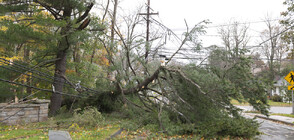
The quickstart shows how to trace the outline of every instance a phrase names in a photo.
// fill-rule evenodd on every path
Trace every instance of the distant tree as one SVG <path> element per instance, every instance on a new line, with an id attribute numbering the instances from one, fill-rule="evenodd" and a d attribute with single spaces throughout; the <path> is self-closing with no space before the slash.
<path id="1" fill-rule="evenodd" d="M 262 41 L 268 41 L 264 43 L 262 47 L 263 54 L 267 57 L 267 61 L 269 68 L 270 72 L 268 77 L 271 78 L 268 80 L 274 80 L 275 76 L 279 73 L 276 72 L 280 72 L 282 60 L 284 55 L 285 55 L 289 48 L 287 44 L 281 39 L 282 35 L 280 34 L 284 28 L 278 25 L 275 25 L 271 18 L 267 16 L 265 19 L 265 22 L 267 26 L 267 30 L 266 28 L 262 33 L 261 31 L 261 37 Z"/>
<path id="2" fill-rule="evenodd" d="M 294 43 L 294 29 L 293 31 L 294 23 L 293 19 L 294 9 L 294 1 L 292 0 L 285 0 L 283 4 L 286 6 L 287 6 L 287 11 L 284 11 L 280 14 L 285 17 L 285 19 L 280 21 L 280 23 L 284 26 L 286 31 L 283 35 L 282 38 L 286 43 L 291 45 L 293 47 L 288 49 L 290 50 L 287 57 L 288 58 L 293 60 L 294 58 L 294 47 L 293 49 Z M 292 61 L 292 65 L 294 65 L 294 61 Z"/>
<path id="3" fill-rule="evenodd" d="M 248 31 L 249 26 L 245 24 L 240 24 L 239 22 L 235 21 L 228 23 L 228 26 L 221 26 L 218 30 L 219 33 L 227 51 L 232 53 L 231 54 L 232 58 L 238 58 L 241 53 L 243 48 L 244 50 L 249 40 Z"/>
<path id="4" fill-rule="evenodd" d="M 261 59 L 261 53 L 260 55 L 257 51 L 256 53 L 252 55 L 253 62 L 253 66 L 251 67 L 256 68 L 263 68 L 265 65 L 264 61 Z"/>

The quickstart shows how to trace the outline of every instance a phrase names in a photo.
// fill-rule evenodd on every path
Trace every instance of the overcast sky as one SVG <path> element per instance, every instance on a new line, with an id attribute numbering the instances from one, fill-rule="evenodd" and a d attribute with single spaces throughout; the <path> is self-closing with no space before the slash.
<path id="1" fill-rule="evenodd" d="M 225 25 L 232 21 L 237 21 L 240 23 L 250 23 L 248 31 L 250 38 L 248 46 L 255 46 L 262 42 L 259 37 L 261 32 L 266 29 L 266 25 L 264 21 L 267 15 L 273 19 L 283 19 L 279 14 L 287 9 L 283 4 L 284 0 L 151 0 L 151 12 L 158 13 L 160 15 L 153 15 L 152 18 L 156 19 L 169 28 L 181 37 L 182 33 L 186 31 L 186 25 L 184 20 L 186 20 L 190 28 L 191 28 L 199 22 L 207 19 L 212 23 L 206 26 L 208 26 L 206 35 L 202 35 L 201 38 L 203 47 L 208 47 L 212 45 L 216 45 L 222 47 L 224 46 L 218 33 L 219 25 Z M 142 12 L 146 12 L 146 8 L 147 0 L 119 0 L 119 9 L 118 16 L 120 17 L 128 15 L 131 13 L 137 12 L 138 7 L 145 6 Z M 152 47 L 156 47 L 163 43 L 165 44 L 163 48 L 159 50 L 158 54 L 170 55 L 173 54 L 181 42 L 174 38 L 170 37 L 167 39 L 162 38 L 153 43 Z M 201 58 L 192 62 L 199 62 L 206 58 L 208 54 L 204 51 L 203 53 L 188 51 L 190 52 L 183 52 L 177 55 L 179 57 L 198 57 Z M 153 22 L 151 25 L 151 30 L 158 30 L 159 27 Z M 260 52 L 261 48 L 254 48 L 250 53 Z M 189 59 L 189 60 L 178 58 L 179 61 L 189 61 L 194 59 Z M 105 5 L 106 5 L 107 0 L 98 0 Z M 142 28 L 145 34 L 145 24 Z M 278 24 L 278 20 L 274 21 Z M 165 54 L 163 53 L 169 51 Z"/>
<path id="2" fill-rule="evenodd" d="M 172 29 L 176 32 L 182 32 L 186 29 L 184 20 L 185 18 L 191 28 L 192 26 L 203 20 L 208 19 L 213 23 L 207 26 L 221 25 L 226 24 L 230 21 L 234 20 L 238 21 L 242 23 L 247 22 L 255 22 L 264 20 L 266 15 L 270 15 L 274 19 L 280 19 L 280 13 L 286 10 L 286 8 L 283 4 L 283 0 L 151 0 L 151 7 L 154 11 L 152 12 L 159 12 L 159 16 L 152 16 L 155 18 L 159 18 L 163 24 Z M 206 35 L 202 37 L 203 43 L 204 46 L 217 45 L 222 45 L 221 41 L 219 37 L 213 35 L 217 35 L 217 28 L 208 28 Z M 260 39 L 255 36 L 258 36 L 260 32 L 266 28 L 265 23 L 251 23 L 249 27 L 249 31 L 251 36 L 253 36 L 250 41 L 249 45 L 258 44 L 258 39 Z M 131 10 L 147 2 L 147 0 L 122 0 L 120 4 L 122 8 L 127 7 Z"/>

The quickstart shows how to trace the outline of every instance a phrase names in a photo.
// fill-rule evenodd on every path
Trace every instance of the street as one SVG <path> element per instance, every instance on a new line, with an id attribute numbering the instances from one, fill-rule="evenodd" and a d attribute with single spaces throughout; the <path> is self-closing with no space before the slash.
<path id="1" fill-rule="evenodd" d="M 260 123 L 261 123 L 259 130 L 264 134 L 261 135 L 256 137 L 257 139 L 262 140 L 294 140 L 294 127 L 279 123 L 263 119 L 259 118 L 256 118 L 256 120 Z M 246 113 L 242 115 L 244 115 L 247 118 L 253 118 L 254 116 L 254 114 Z"/>
<path id="2" fill-rule="evenodd" d="M 261 125 L 259 129 L 264 134 L 257 137 L 257 139 L 266 140 L 294 140 L 294 127 L 293 127 L 278 123 L 267 120 L 261 119 L 258 118 L 257 121 L 261 123 Z"/>

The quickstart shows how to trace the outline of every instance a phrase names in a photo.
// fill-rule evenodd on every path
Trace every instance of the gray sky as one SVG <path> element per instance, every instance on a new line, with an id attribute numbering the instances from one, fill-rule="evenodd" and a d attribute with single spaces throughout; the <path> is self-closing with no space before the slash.
<path id="1" fill-rule="evenodd" d="M 188 22 L 190 28 L 199 22 L 203 20 L 208 19 L 212 22 L 209 26 L 221 25 L 226 24 L 231 20 L 235 20 L 244 23 L 251 22 L 262 21 L 266 15 L 270 15 L 274 19 L 280 19 L 280 12 L 285 11 L 286 7 L 282 4 L 284 0 L 151 0 L 151 7 L 154 11 L 152 12 L 159 12 L 159 16 L 152 16 L 157 19 L 159 18 L 162 23 L 174 31 L 178 33 L 184 32 L 186 28 L 185 24 L 184 19 Z M 201 37 L 204 46 L 217 45 L 222 45 L 220 38 L 218 37 L 217 28 L 208 28 L 206 36 Z M 260 32 L 266 28 L 265 23 L 260 22 L 258 23 L 251 23 L 249 30 L 251 37 L 249 44 L 250 45 L 258 44 L 259 40 L 260 39 L 255 36 L 259 36 L 259 32 Z M 128 7 L 128 10 L 133 9 L 147 2 L 147 0 L 122 0 L 120 4 L 122 8 Z"/>
<path id="2" fill-rule="evenodd" d="M 248 46 L 255 46 L 262 42 L 259 37 L 261 32 L 266 29 L 266 25 L 263 21 L 267 15 L 273 19 L 277 19 L 281 19 L 280 13 L 287 10 L 283 4 L 284 0 L 151 0 L 151 7 L 154 13 L 159 12 L 159 16 L 153 14 L 152 18 L 156 19 L 175 32 L 179 36 L 186 31 L 186 25 L 184 20 L 186 20 L 190 28 L 201 21 L 208 19 L 212 23 L 206 26 L 208 26 L 206 35 L 201 36 L 203 47 L 208 47 L 212 45 L 224 46 L 218 33 L 218 29 L 219 25 L 225 25 L 232 21 L 237 21 L 240 23 L 250 23 L 248 31 L 250 38 Z M 142 12 L 146 12 L 146 6 L 147 0 L 119 0 L 119 9 L 118 16 L 121 17 L 137 12 L 138 7 L 145 6 Z M 165 55 L 169 55 L 173 54 L 181 42 L 174 38 L 168 38 L 163 50 L 161 48 L 159 53 L 164 54 L 164 51 L 169 52 Z M 201 62 L 206 57 L 207 53 L 204 51 L 203 53 L 184 52 L 176 56 L 180 57 L 189 56 L 195 57 L 199 57 Z M 151 30 L 157 30 L 159 27 L 155 23 L 151 23 Z M 157 42 L 153 42 L 153 47 L 158 46 L 163 39 L 162 39 Z M 261 48 L 255 48 L 252 52 L 260 51 Z M 97 0 L 99 1 L 105 4 L 108 0 Z M 140 28 L 144 29 L 141 32 L 145 33 L 145 25 Z M 183 60 L 179 58 L 178 60 L 184 62 L 189 60 Z M 274 21 L 278 24 L 278 20 Z M 199 60 L 194 61 L 199 63 Z M 111 9 L 113 6 L 110 6 Z"/>

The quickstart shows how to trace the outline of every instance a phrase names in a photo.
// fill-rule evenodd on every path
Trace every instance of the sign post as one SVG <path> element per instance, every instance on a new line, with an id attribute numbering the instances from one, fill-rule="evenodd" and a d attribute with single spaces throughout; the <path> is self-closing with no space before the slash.
<path id="1" fill-rule="evenodd" d="M 294 85 L 294 73 L 292 70 L 285 78 L 285 80 L 289 82 L 291 85 L 292 86 L 288 86 L 288 90 L 291 90 L 292 92 L 292 113 L 294 116 L 294 97 L 293 92 L 294 88 L 293 83 Z"/>
<path id="2" fill-rule="evenodd" d="M 292 113 L 294 116 L 294 106 L 293 93 L 293 89 L 292 91 Z"/>

